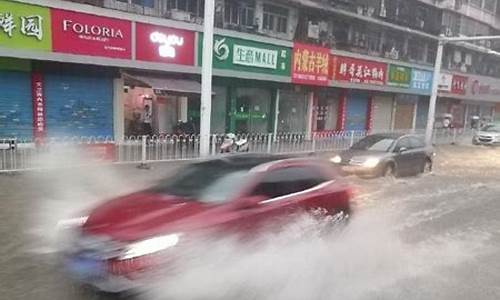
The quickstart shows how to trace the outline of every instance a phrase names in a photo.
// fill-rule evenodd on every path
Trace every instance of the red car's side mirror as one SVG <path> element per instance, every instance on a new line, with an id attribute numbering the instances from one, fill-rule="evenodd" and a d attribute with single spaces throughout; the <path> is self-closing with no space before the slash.
<path id="1" fill-rule="evenodd" d="M 260 204 L 259 203 L 268 199 L 268 197 L 260 195 L 256 196 L 250 196 L 239 199 L 237 202 L 238 209 L 251 209 L 256 207 Z"/>

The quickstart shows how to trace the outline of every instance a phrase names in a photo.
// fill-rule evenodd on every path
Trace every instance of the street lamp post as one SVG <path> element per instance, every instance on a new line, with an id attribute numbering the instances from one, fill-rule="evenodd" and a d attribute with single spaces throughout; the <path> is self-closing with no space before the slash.
<path id="1" fill-rule="evenodd" d="M 212 72 L 213 50 L 214 15 L 214 0 L 205 0 L 204 15 L 203 51 L 202 56 L 201 85 L 200 125 L 200 156 L 205 157 L 210 154 L 210 131 L 211 113 L 212 91 Z"/>
<path id="2" fill-rule="evenodd" d="M 438 94 L 438 88 L 442 63 L 443 50 L 446 43 L 459 42 L 467 42 L 474 41 L 491 40 L 500 39 L 500 36 L 486 36 L 464 37 L 448 37 L 440 36 L 438 41 L 438 45 L 436 55 L 436 59 L 434 67 L 433 81 L 431 95 L 429 105 L 428 116 L 425 134 L 425 141 L 428 146 L 432 145 L 432 137 L 435 119 L 435 115 L 436 105 Z"/>

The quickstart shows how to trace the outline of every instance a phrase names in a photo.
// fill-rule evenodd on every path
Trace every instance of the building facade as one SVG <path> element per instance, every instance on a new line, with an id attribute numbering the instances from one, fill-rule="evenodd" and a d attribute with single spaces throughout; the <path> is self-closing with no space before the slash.
<path id="1" fill-rule="evenodd" d="M 292 132 L 305 133 L 356 130 L 420 129 L 425 128 L 438 35 L 484 35 L 499 34 L 500 14 L 497 1 L 481 0 L 458 1 L 374 0 L 340 1 L 286 0 L 215 0 L 214 70 L 211 132 L 262 133 Z M 31 139 L 60 136 L 99 137 L 119 140 L 126 136 L 148 134 L 198 133 L 199 129 L 201 55 L 203 46 L 203 0 L 84 0 L 80 1 L 44 0 L 0 0 L 0 137 L 15 137 Z M 437 120 L 451 115 L 453 126 L 460 128 L 473 126 L 477 119 L 494 120 L 500 101 L 500 58 L 490 52 L 500 47 L 494 42 L 448 45 L 445 50 L 443 71 L 440 75 Z"/>

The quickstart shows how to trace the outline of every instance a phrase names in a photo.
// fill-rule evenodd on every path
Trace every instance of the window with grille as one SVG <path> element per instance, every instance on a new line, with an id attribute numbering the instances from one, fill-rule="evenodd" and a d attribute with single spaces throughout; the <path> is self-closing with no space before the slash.
<path id="1" fill-rule="evenodd" d="M 484 10 L 490 11 L 491 12 L 495 12 L 496 4 L 496 0 L 484 0 Z"/>
<path id="2" fill-rule="evenodd" d="M 203 17 L 204 13 L 204 0 L 167 0 L 167 8 L 169 11 L 172 10 L 176 10 L 190 13 L 192 16 L 197 17 Z"/>
<path id="3" fill-rule="evenodd" d="M 470 0 L 470 4 L 474 6 L 481 7 L 482 3 L 482 0 Z"/>
<path id="4" fill-rule="evenodd" d="M 237 25 L 250 26 L 248 27 L 254 26 L 255 22 L 255 1 L 243 1 L 237 2 L 233 0 L 226 0 L 224 6 L 224 22 L 230 24 Z"/>
<path id="5" fill-rule="evenodd" d="M 263 22 L 263 29 L 268 31 L 272 31 L 280 33 L 288 33 L 288 21 L 289 9 L 273 5 L 265 4 L 264 3 Z"/>

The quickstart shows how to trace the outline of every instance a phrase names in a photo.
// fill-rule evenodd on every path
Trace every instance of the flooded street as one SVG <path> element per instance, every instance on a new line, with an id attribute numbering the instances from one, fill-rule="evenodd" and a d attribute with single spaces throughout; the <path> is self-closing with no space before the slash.
<path id="1" fill-rule="evenodd" d="M 306 217 L 298 220 L 283 230 L 281 235 L 266 237 L 252 247 L 245 247 L 224 240 L 207 247 L 200 246 L 198 258 L 188 262 L 178 275 L 157 279 L 140 298 L 152 299 L 404 299 L 500 299 L 500 293 L 500 187 L 500 149 L 447 146 L 439 149 L 433 173 L 414 178 L 365 180 L 349 177 L 356 190 L 354 215 L 347 228 L 336 234 L 325 236 L 314 234 L 319 223 Z M 76 169 L 0 176 L 0 233 L 2 237 L 0 283 L 1 299 L 99 299 L 106 296 L 99 296 L 75 286 L 59 269 L 56 249 L 59 242 L 54 229 L 58 220 L 75 214 L 93 203 L 146 186 L 165 174 L 172 173 L 176 166 L 165 164 L 156 166 L 151 170 L 140 170 L 132 166 L 120 166 Z"/>

